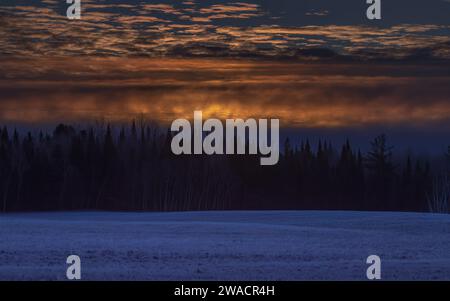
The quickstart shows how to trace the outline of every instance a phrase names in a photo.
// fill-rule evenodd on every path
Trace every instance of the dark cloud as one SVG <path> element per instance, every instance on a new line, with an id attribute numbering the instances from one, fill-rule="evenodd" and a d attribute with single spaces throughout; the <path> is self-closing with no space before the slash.
<path id="1" fill-rule="evenodd" d="M 320 59 L 387 60 L 446 60 L 450 59 L 450 22 L 448 18 L 441 18 L 442 13 L 450 11 L 450 3 L 436 0 L 425 1 L 383 1 L 383 7 L 386 14 L 382 21 L 368 23 L 365 17 L 366 4 L 360 0 L 334 1 L 219 1 L 142 1 L 112 0 L 99 2 L 90 0 L 82 1 L 82 19 L 77 21 L 66 20 L 64 1 L 50 0 L 40 2 L 32 1 L 6 1 L 1 2 L 0 54 L 19 56 L 72 56 L 76 55 L 103 56 L 167 56 L 250 57 L 306 59 Z M 430 11 L 435 15 L 431 19 Z M 412 22 L 410 16 L 417 20 Z"/>

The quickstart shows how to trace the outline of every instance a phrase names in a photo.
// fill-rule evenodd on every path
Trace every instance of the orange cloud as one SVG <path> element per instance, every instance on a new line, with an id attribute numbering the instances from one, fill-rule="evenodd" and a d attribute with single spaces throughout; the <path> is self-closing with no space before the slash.
<path id="1" fill-rule="evenodd" d="M 106 119 L 113 122 L 129 120 L 141 114 L 164 125 L 177 118 L 191 118 L 193 110 L 203 110 L 206 117 L 233 118 L 280 118 L 283 127 L 337 128 L 342 127 L 361 127 L 377 125 L 394 126 L 449 126 L 450 122 L 450 81 L 446 66 L 378 65 L 368 69 L 366 64 L 326 65 L 234 60 L 158 59 L 85 58 L 63 59 L 48 58 L 39 60 L 0 61 L 1 65 L 6 72 L 0 82 L 0 121 L 5 122 L 79 122 Z"/>

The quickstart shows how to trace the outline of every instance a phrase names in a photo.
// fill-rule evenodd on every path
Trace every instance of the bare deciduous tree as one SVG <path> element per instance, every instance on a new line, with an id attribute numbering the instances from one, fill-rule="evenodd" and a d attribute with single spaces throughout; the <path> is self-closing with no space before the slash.
<path id="1" fill-rule="evenodd" d="M 439 175 L 434 178 L 433 183 L 432 192 L 427 195 L 427 199 L 430 212 L 439 213 L 449 213 L 450 193 L 450 183 L 449 178 L 447 173 L 442 173 L 444 174 Z"/>

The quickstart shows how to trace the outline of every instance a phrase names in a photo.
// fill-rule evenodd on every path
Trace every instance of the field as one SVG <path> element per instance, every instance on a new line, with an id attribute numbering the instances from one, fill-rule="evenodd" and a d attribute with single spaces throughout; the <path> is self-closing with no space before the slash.
<path id="1" fill-rule="evenodd" d="M 382 261 L 381 273 L 384 280 L 450 280 L 450 215 L 380 212 L 304 211 L 215 211 L 207 212 L 145 213 L 83 212 L 27 213 L 0 215 L 0 280 L 66 280 L 66 257 L 72 254 L 80 256 L 82 280 L 366 280 L 366 258 L 373 254 L 380 256 Z"/>

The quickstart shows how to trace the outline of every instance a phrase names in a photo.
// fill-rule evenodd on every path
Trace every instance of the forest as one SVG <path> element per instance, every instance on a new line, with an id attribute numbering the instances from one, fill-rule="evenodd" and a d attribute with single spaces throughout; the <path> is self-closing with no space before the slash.
<path id="1" fill-rule="evenodd" d="M 282 143 L 279 164 L 272 166 L 260 166 L 258 155 L 175 155 L 171 152 L 170 143 L 173 133 L 151 123 L 133 121 L 128 125 L 96 125 L 83 128 L 61 124 L 50 132 L 24 133 L 4 126 L 0 130 L 0 212 L 72 210 L 151 211 L 221 210 L 266 210 L 270 209 L 291 210 L 359 210 L 448 212 L 449 188 L 446 174 L 432 170 L 428 161 L 407 155 L 399 159 L 393 159 L 392 150 L 385 135 L 376 136 L 371 143 L 370 150 L 365 153 L 353 148 L 349 141 L 337 147 L 326 141 L 321 141 L 313 147 L 308 140 L 295 144 L 288 138 Z"/>

